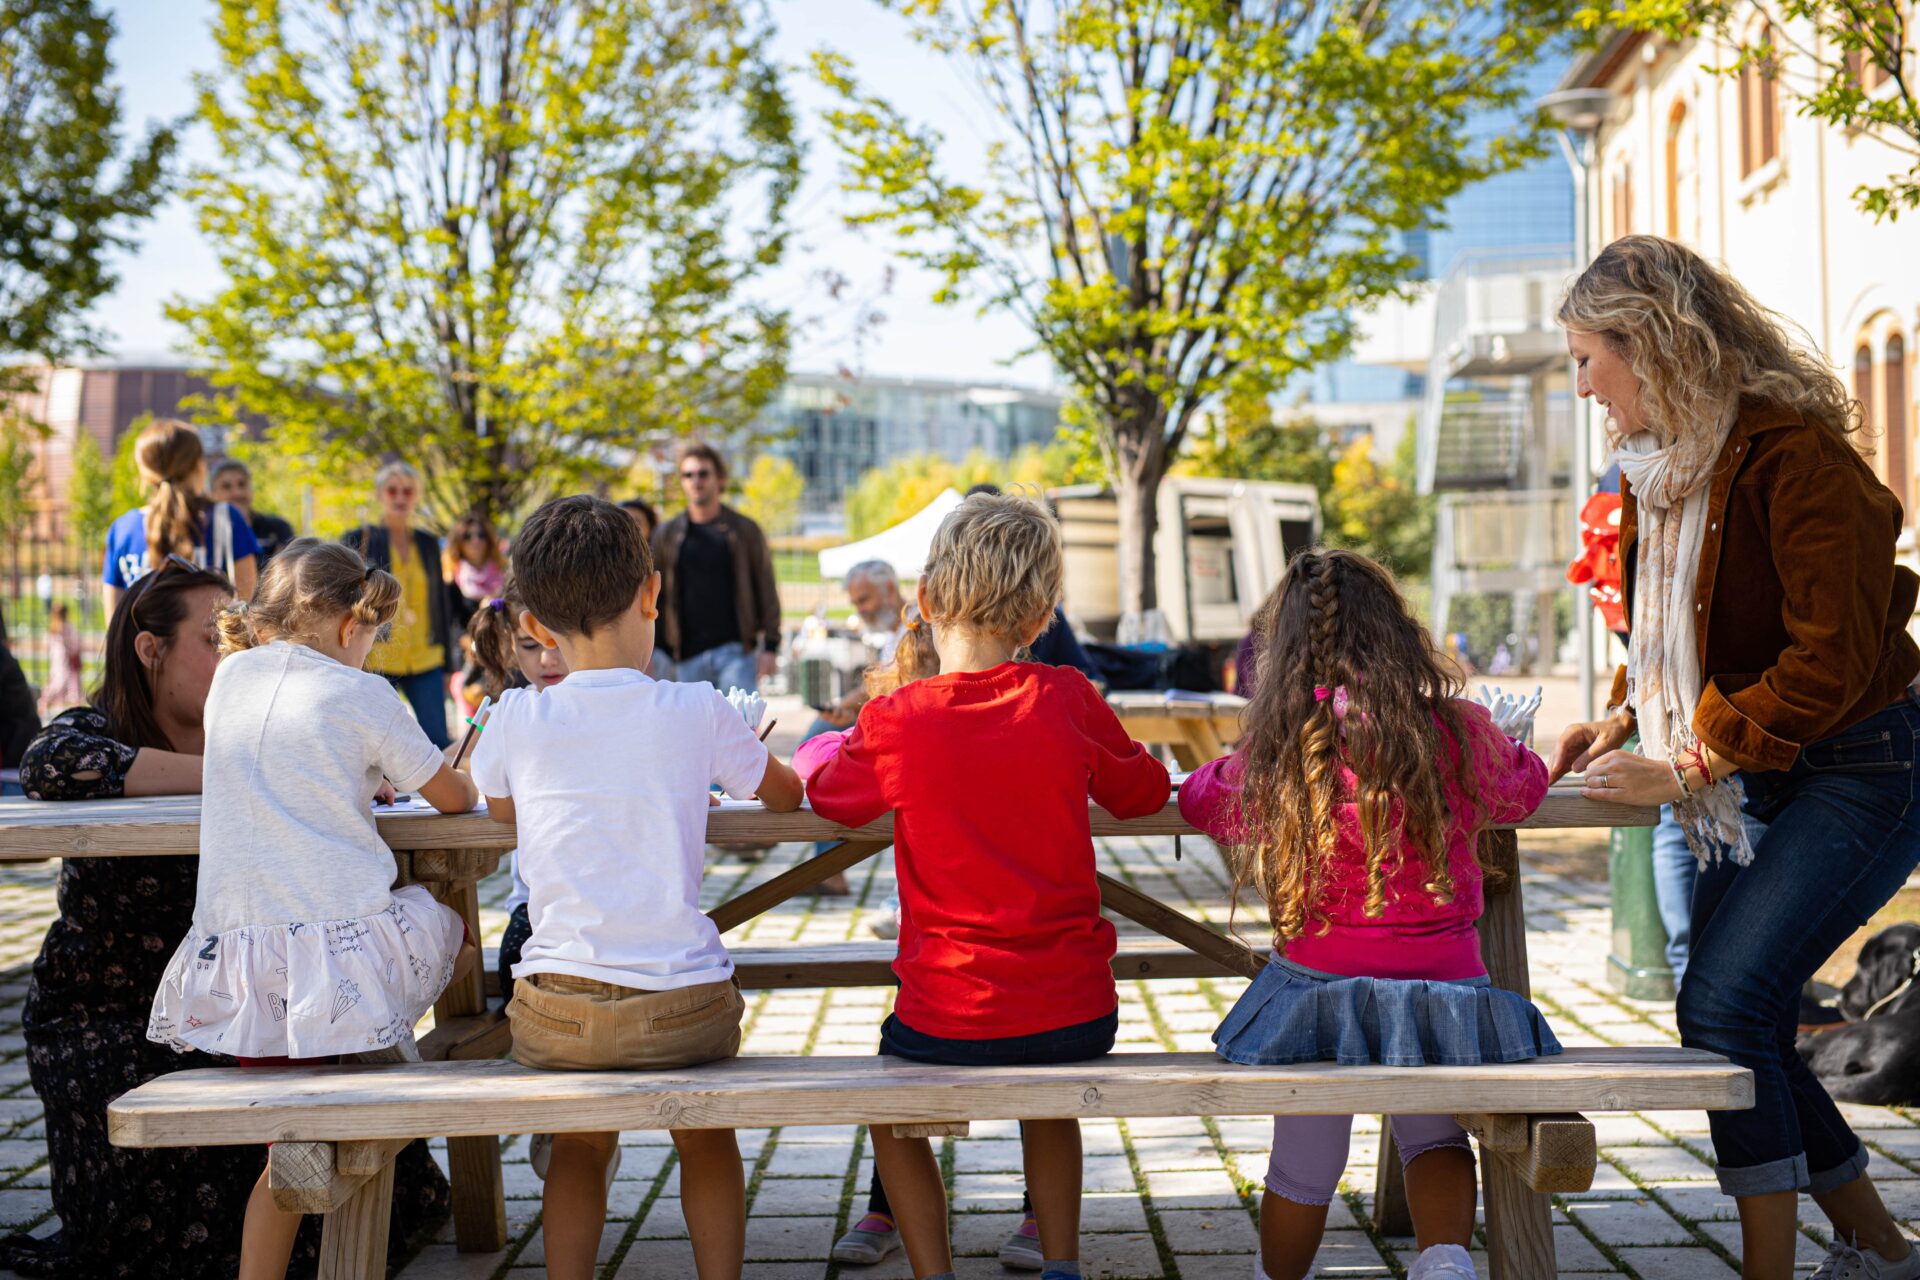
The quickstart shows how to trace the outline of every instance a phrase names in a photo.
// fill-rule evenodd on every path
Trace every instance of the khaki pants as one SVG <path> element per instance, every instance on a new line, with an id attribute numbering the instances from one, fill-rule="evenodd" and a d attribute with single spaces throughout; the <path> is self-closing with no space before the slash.
<path id="1" fill-rule="evenodd" d="M 744 1001 L 735 982 L 728 980 L 667 991 L 645 991 L 568 975 L 544 973 L 517 980 L 507 1011 L 513 1034 L 513 1057 L 524 1066 L 555 1070 L 671 1069 L 727 1059 L 739 1054 Z"/>

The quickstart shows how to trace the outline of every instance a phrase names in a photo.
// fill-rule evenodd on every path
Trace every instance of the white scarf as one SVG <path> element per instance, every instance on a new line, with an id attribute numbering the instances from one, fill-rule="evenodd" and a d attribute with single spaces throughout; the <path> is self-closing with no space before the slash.
<path id="1" fill-rule="evenodd" d="M 1705 538 L 1710 480 L 1731 430 L 1732 416 L 1715 432 L 1695 435 L 1663 448 L 1651 431 L 1639 432 L 1621 441 L 1617 460 L 1637 502 L 1639 520 L 1636 585 L 1627 667 L 1628 700 L 1637 713 L 1642 755 L 1671 764 L 1699 745 L 1692 724 L 1704 685 L 1697 643 L 1697 578 Z M 1673 803 L 1674 814 L 1695 856 L 1704 865 L 1713 863 L 1724 849 L 1739 866 L 1750 863 L 1754 854 L 1741 818 L 1743 793 L 1737 781 L 1729 777 Z"/>

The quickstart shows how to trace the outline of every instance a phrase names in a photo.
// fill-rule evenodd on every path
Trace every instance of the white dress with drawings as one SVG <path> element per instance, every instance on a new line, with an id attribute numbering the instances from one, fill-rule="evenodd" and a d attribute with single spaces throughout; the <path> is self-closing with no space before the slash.
<path id="1" fill-rule="evenodd" d="M 460 917 L 417 885 L 394 890 L 394 858 L 376 831 L 370 802 L 384 774 L 400 790 L 413 791 L 437 774 L 443 759 L 384 678 L 353 670 L 305 646 L 279 642 L 232 655 L 219 664 L 207 705 L 200 862 L 194 926 L 173 956 L 153 1003 L 148 1038 L 174 1046 L 247 1057 L 320 1057 L 387 1047 L 406 1039 L 447 984 L 465 932 Z"/>

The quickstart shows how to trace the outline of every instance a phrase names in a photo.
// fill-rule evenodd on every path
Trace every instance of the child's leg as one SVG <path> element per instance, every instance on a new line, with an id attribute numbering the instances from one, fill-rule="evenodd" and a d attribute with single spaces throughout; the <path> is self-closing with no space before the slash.
<path id="1" fill-rule="evenodd" d="M 1309 1273 L 1323 1237 L 1330 1202 L 1347 1163 L 1352 1116 L 1276 1116 L 1273 1146 L 1260 1214 L 1261 1263 L 1268 1280 L 1301 1280 Z"/>
<path id="2" fill-rule="evenodd" d="M 607 1191 L 605 1171 L 617 1145 L 618 1132 L 555 1133 L 543 1196 L 543 1223 L 548 1280 L 590 1280 L 595 1270 L 598 1248 L 605 1224 Z"/>
<path id="3" fill-rule="evenodd" d="M 1076 1119 L 1023 1120 L 1021 1122 L 1025 1179 L 1040 1233 L 1043 1259 L 1050 1261 L 1067 1261 L 1079 1259 L 1079 1235 L 1083 1173 L 1081 1131 Z"/>
<path id="4" fill-rule="evenodd" d="M 253 1184 L 253 1194 L 247 1197 L 247 1216 L 240 1233 L 240 1280 L 283 1280 L 287 1273 L 287 1261 L 293 1257 L 293 1238 L 300 1233 L 300 1221 L 306 1214 L 290 1213 L 273 1203 L 273 1192 L 267 1189 L 267 1170 L 261 1169 L 259 1181 Z"/>
<path id="5" fill-rule="evenodd" d="M 895 1138 L 890 1124 L 869 1126 L 878 1175 L 883 1183 L 915 1277 L 935 1276 L 953 1269 L 947 1229 L 947 1202 L 939 1168 L 927 1138 Z"/>
<path id="6" fill-rule="evenodd" d="M 681 1193 L 683 1213 L 691 1239 L 699 1280 L 738 1280 L 743 1264 L 746 1214 L 744 1173 L 735 1134 L 731 1129 L 691 1129 L 670 1131 L 681 1162 Z"/>
<path id="7" fill-rule="evenodd" d="M 1475 1162 L 1465 1132 L 1448 1115 L 1407 1115 L 1390 1117 L 1405 1173 L 1409 1208 L 1420 1248 L 1426 1249 L 1442 1243 L 1471 1247 L 1476 1205 Z"/>

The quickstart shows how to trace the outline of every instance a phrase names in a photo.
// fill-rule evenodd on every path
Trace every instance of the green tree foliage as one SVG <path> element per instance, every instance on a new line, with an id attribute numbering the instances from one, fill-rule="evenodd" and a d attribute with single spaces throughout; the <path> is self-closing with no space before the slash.
<path id="1" fill-rule="evenodd" d="M 1268 396 L 1297 371 L 1338 356 L 1352 343 L 1351 314 L 1400 289 L 1418 264 L 1396 248 L 1398 233 L 1431 222 L 1442 203 L 1468 184 L 1540 154 L 1538 121 L 1530 118 L 1518 136 L 1486 136 L 1467 128 L 1475 113 L 1520 105 L 1523 73 L 1576 7 L 1567 0 L 1434 0 L 1418 5 L 1195 0 L 888 0 L 923 42 L 969 65 L 992 111 L 977 124 L 992 135 L 986 184 L 957 182 L 941 163 L 942 138 L 861 87 L 844 58 L 816 54 L 815 71 L 838 100 L 826 120 L 845 161 L 845 186 L 867 198 L 852 220 L 899 235 L 909 257 L 941 274 L 941 300 L 969 297 L 1016 314 L 1093 413 L 1120 504 L 1122 602 L 1129 610 L 1155 605 L 1152 559 L 1156 489 L 1197 415 L 1223 393 Z"/>
<path id="2" fill-rule="evenodd" d="M 1351 548 L 1373 557 L 1400 577 L 1426 578 L 1430 573 L 1436 509 L 1432 498 L 1419 495 L 1415 479 L 1416 461 L 1414 432 L 1409 428 L 1386 468 L 1373 457 L 1373 437 L 1364 435 L 1349 445 L 1332 469 L 1331 484 L 1323 502 L 1324 537 L 1328 545 Z"/>
<path id="3" fill-rule="evenodd" d="M 116 513 L 113 507 L 113 479 L 110 467 L 90 432 L 81 428 L 76 433 L 72 451 L 72 467 L 68 492 L 68 515 L 70 530 L 81 547 L 89 549 L 103 547 L 107 530 Z"/>
<path id="4" fill-rule="evenodd" d="M 989 483 L 1035 491 L 1098 479 L 1070 438 L 1043 448 L 1025 447 L 1010 458 L 996 459 L 976 449 L 958 463 L 936 454 L 907 456 L 866 472 L 844 499 L 849 539 L 855 540 L 873 535 L 920 512 L 949 486 L 963 493 L 975 484 Z"/>
<path id="5" fill-rule="evenodd" d="M 805 480 L 792 462 L 785 457 L 763 452 L 755 458 L 746 476 L 739 484 L 738 508 L 770 535 L 780 535 L 790 532 L 797 519 L 805 489 Z"/>
<path id="6" fill-rule="evenodd" d="M 1186 475 L 1312 484 L 1324 502 L 1333 486 L 1334 467 L 1342 449 L 1331 431 L 1312 419 L 1296 418 L 1276 422 L 1265 397 L 1228 396 L 1219 410 L 1194 428 L 1185 453 L 1172 470 Z"/>
<path id="7" fill-rule="evenodd" d="M 556 0 L 538 5 L 477 0 L 219 0 L 213 27 L 219 67 L 200 81 L 200 107 L 220 160 L 191 174 L 190 196 L 230 284 L 211 298 L 172 306 L 220 389 L 215 412 L 265 416 L 281 459 L 337 476 L 370 457 L 403 453 L 423 468 L 429 519 L 473 508 L 506 518 L 550 492 L 616 479 L 643 438 L 695 431 L 719 433 L 746 421 L 783 381 L 789 316 L 748 299 L 755 279 L 783 256 L 785 210 L 801 171 L 790 106 L 744 0 Z"/>
<path id="8" fill-rule="evenodd" d="M 0 353 L 28 353 L 50 358 L 98 349 L 99 335 L 84 320 L 85 311 L 116 284 L 111 255 L 131 244 L 127 228 L 149 215 L 166 194 L 162 169 L 176 142 L 171 128 L 156 128 L 121 162 L 120 95 L 110 82 L 112 21 L 90 0 L 0 0 Z"/>
<path id="9" fill-rule="evenodd" d="M 117 442 L 110 470 L 110 520 L 131 509 L 145 505 L 146 495 L 139 474 L 135 455 L 139 433 L 153 420 L 151 414 L 142 414 L 129 425 Z"/>
<path id="10" fill-rule="evenodd" d="M 1902 13 L 1912 11 L 1907 0 L 1760 0 L 1738 5 L 1729 0 L 1601 0 L 1579 11 L 1578 22 L 1590 29 L 1625 26 L 1681 41 L 1703 36 L 1716 37 L 1740 52 L 1730 64 L 1709 69 L 1736 80 L 1747 70 L 1775 79 L 1784 99 L 1798 111 L 1848 133 L 1859 131 L 1880 139 L 1892 149 L 1895 167 L 1882 185 L 1863 184 L 1852 193 L 1859 206 L 1876 218 L 1897 219 L 1902 210 L 1920 209 L 1920 83 L 1916 81 L 1914 30 Z M 1769 39 L 1751 44 L 1745 22 L 1757 12 L 1766 20 Z"/>

